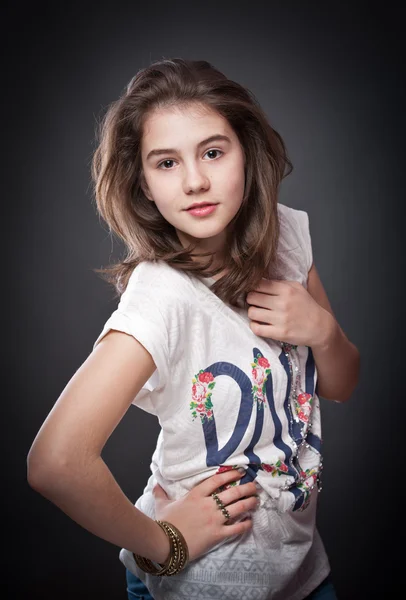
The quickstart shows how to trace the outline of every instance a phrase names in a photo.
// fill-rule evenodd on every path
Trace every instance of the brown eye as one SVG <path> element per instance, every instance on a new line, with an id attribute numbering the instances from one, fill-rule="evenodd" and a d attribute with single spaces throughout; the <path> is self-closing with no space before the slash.
<path id="1" fill-rule="evenodd" d="M 157 165 L 157 168 L 161 168 L 162 165 L 167 165 L 167 163 L 171 163 L 175 162 L 171 159 L 167 159 L 163 161 Z M 170 170 L 165 168 L 165 169 L 162 170 Z"/>
<path id="2" fill-rule="evenodd" d="M 172 159 L 166 159 L 157 165 L 157 168 L 163 170 L 171 170 L 171 164 L 167 163 L 172 163 L 176 162 Z M 223 151 L 216 149 L 211 149 L 207 151 L 206 151 L 205 155 L 210 153 L 214 153 L 219 154 L 217 153 L 223 154 Z M 216 157 L 218 156 L 211 157 L 215 159 L 218 158 Z"/>
<path id="3" fill-rule="evenodd" d="M 206 152 L 207 155 L 209 152 L 212 153 L 218 153 L 222 154 L 222 151 L 216 149 L 212 149 Z"/>

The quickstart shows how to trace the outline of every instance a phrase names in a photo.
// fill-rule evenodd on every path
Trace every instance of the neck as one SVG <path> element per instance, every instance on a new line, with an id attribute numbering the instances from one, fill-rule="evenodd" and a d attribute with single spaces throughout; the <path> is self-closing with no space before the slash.
<path id="1" fill-rule="evenodd" d="M 183 247 L 187 247 L 191 244 L 195 244 L 195 253 L 199 253 L 210 252 L 214 253 L 214 259 L 213 266 L 217 267 L 221 265 L 223 260 L 226 244 L 226 232 L 224 231 L 217 235 L 210 238 L 200 239 L 195 238 L 181 231 L 177 230 L 177 235 L 179 240 Z M 204 262 L 208 258 L 193 257 L 193 260 L 197 262 Z"/>

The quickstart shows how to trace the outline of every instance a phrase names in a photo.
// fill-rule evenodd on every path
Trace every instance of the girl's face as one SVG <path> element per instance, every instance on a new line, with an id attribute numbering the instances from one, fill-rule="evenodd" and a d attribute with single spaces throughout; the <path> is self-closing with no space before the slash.
<path id="1" fill-rule="evenodd" d="M 157 110 L 149 116 L 145 123 L 141 147 L 143 169 L 147 187 L 144 191 L 147 197 L 154 202 L 162 216 L 175 227 L 179 239 L 183 246 L 194 243 L 199 251 L 214 251 L 220 255 L 225 250 L 226 228 L 241 206 L 245 187 L 244 154 L 238 138 L 226 119 L 210 108 L 194 105 L 184 109 L 176 108 Z M 217 204 L 212 212 L 204 216 L 197 216 L 186 210 L 194 203 L 204 203 Z"/>

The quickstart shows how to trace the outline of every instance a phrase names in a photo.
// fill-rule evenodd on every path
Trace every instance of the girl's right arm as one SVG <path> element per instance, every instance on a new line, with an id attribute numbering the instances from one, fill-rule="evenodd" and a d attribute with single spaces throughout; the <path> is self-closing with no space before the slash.
<path id="1" fill-rule="evenodd" d="M 121 489 L 101 457 L 103 447 L 142 387 L 155 370 L 156 366 L 150 354 L 135 338 L 122 332 L 111 330 L 100 342 L 67 384 L 39 431 L 28 454 L 28 482 L 36 490 L 56 505 L 80 525 L 99 537 L 162 564 L 169 554 L 169 541 L 160 526 L 134 506 Z M 191 561 L 224 538 L 245 531 L 250 525 L 245 521 L 222 528 L 222 515 L 211 497 L 207 479 L 173 505 L 173 524 L 179 528 L 188 543 Z M 254 494 L 256 490 L 253 483 L 233 487 L 223 494 L 229 494 L 230 501 Z M 213 491 L 218 487 L 241 477 L 237 472 L 228 471 L 210 478 Z M 255 506 L 251 498 L 236 503 L 240 513 Z M 166 515 L 167 521 L 171 520 L 171 510 L 169 505 Z M 203 532 L 197 541 L 196 531 Z"/>

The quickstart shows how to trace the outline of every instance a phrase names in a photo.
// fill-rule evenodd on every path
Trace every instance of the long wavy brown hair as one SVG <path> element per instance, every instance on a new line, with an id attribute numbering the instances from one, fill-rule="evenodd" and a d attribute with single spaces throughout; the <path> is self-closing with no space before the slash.
<path id="1" fill-rule="evenodd" d="M 201 277 L 212 277 L 224 271 L 224 275 L 213 284 L 211 289 L 219 298 L 233 306 L 239 306 L 242 298 L 245 304 L 246 294 L 257 286 L 263 276 L 277 278 L 276 256 L 279 234 L 277 203 L 278 189 L 282 180 L 293 168 L 280 135 L 273 129 L 253 93 L 245 87 L 228 78 L 207 61 L 174 58 L 156 61 L 138 72 L 130 81 L 117 101 L 110 104 L 98 125 L 98 143 L 92 159 L 91 168 L 97 211 L 108 226 L 110 234 L 115 234 L 125 244 L 126 254 L 125 259 L 104 269 L 93 269 L 115 287 L 118 297 L 125 290 L 132 271 L 140 262 L 162 260 L 174 268 Z M 148 200 L 143 191 L 144 177 L 141 156 L 141 143 L 145 121 L 154 110 L 176 106 L 185 107 L 193 104 L 203 105 L 215 110 L 226 119 L 237 135 L 245 156 L 245 191 L 240 209 L 227 227 L 227 252 L 219 266 L 213 268 L 213 253 L 194 253 L 195 245 L 183 247 L 173 226 L 165 220 L 154 203 Z M 196 257 L 209 257 L 205 260 L 195 261 Z"/>

